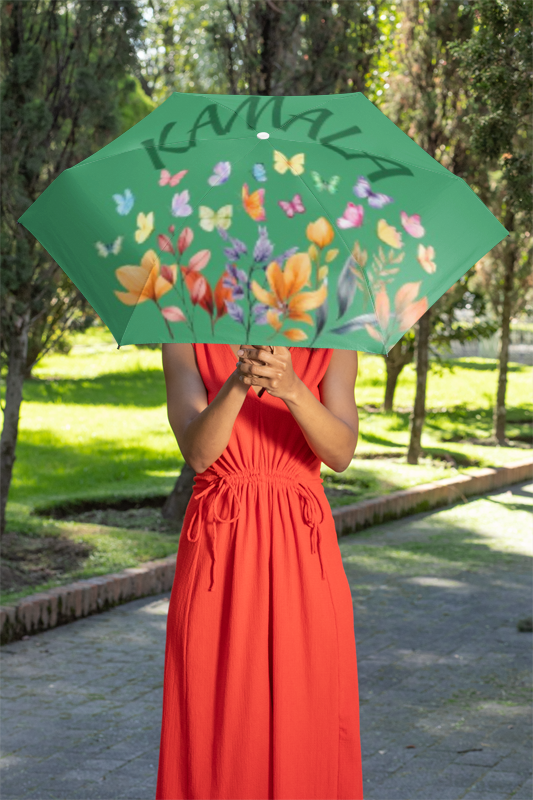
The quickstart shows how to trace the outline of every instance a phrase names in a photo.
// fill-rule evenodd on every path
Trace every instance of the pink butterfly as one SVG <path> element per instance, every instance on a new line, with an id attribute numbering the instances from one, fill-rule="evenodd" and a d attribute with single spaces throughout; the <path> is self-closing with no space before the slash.
<path id="1" fill-rule="evenodd" d="M 337 226 L 342 229 L 346 229 L 354 227 L 359 227 L 363 224 L 364 211 L 363 206 L 348 202 L 342 217 L 338 218 L 336 222 Z"/>
<path id="2" fill-rule="evenodd" d="M 306 210 L 303 204 L 301 196 L 299 194 L 295 194 L 292 201 L 278 201 L 278 204 L 289 218 L 291 218 L 297 213 L 305 213 Z"/>
<path id="3" fill-rule="evenodd" d="M 159 185 L 162 186 L 169 184 L 171 186 L 176 186 L 186 174 L 187 174 L 188 170 L 183 170 L 179 172 L 172 176 L 168 170 L 162 169 L 159 181 Z"/>
<path id="4" fill-rule="evenodd" d="M 402 210 L 400 214 L 401 219 L 401 223 L 407 233 L 416 238 L 420 238 L 425 235 L 425 230 L 421 223 L 420 215 L 414 214 L 410 217 Z"/>

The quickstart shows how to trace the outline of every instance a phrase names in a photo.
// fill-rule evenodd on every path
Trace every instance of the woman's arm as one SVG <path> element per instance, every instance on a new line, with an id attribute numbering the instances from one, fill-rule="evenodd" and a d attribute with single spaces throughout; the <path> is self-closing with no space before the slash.
<path id="1" fill-rule="evenodd" d="M 290 351 L 281 345 L 273 354 L 264 346 L 242 345 L 241 350 L 244 354 L 239 367 L 241 380 L 248 385 L 264 386 L 270 394 L 284 401 L 299 425 L 311 449 L 324 463 L 336 472 L 342 472 L 347 468 L 353 456 L 358 438 L 358 414 L 354 396 L 355 383 L 358 369 L 358 356 L 356 351 L 346 350 L 334 350 L 325 374 L 320 384 L 321 402 L 312 393 L 294 371 Z"/>
<path id="2" fill-rule="evenodd" d="M 206 390 L 197 366 L 193 346 L 188 343 L 170 343 L 162 345 L 163 366 L 167 392 L 168 418 L 184 459 L 198 474 L 205 471 L 222 453 L 228 445 L 235 420 L 242 406 L 249 387 L 239 382 L 237 369 L 230 375 L 212 402 L 208 405 Z"/>
<path id="3" fill-rule="evenodd" d="M 321 403 L 312 393 L 302 381 L 298 380 L 293 391 L 284 401 L 299 425 L 311 449 L 327 466 L 337 472 L 343 472 L 350 465 L 358 440 L 359 424 L 357 407 L 355 402 L 354 393 L 358 367 L 358 351 L 344 350 L 334 350 L 328 367 L 320 385 Z"/>

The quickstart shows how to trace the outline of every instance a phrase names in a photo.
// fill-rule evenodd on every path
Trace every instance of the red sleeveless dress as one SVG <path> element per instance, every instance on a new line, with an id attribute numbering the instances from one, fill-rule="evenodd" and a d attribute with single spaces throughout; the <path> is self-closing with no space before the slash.
<path id="1" fill-rule="evenodd" d="M 268 800 L 326 800 L 336 798 L 359 800 L 363 797 L 359 726 L 359 704 L 352 596 L 343 565 L 331 511 L 320 478 L 320 463 L 285 403 L 265 392 L 260 399 L 251 386 L 236 420 L 228 447 L 212 466 L 195 476 L 193 493 L 184 518 L 167 621 L 162 724 L 156 800 Z M 211 402 L 236 366 L 237 359 L 228 344 L 194 344 L 197 364 Z M 333 350 L 298 347 L 291 351 L 294 369 L 316 398 Z"/>

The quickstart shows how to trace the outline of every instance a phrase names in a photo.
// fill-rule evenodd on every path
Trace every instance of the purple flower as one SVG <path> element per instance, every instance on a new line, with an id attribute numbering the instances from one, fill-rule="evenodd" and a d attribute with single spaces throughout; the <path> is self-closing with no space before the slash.
<path id="1" fill-rule="evenodd" d="M 299 252 L 299 247 L 293 247 L 273 259 L 275 261 L 282 267 L 287 259 L 298 252 Z"/>
<path id="2" fill-rule="evenodd" d="M 242 286 L 240 285 L 235 285 L 231 288 L 233 289 L 232 293 L 233 297 L 233 300 L 242 300 L 245 296 L 244 290 Z"/>
<path id="3" fill-rule="evenodd" d="M 273 245 L 269 240 L 266 226 L 258 226 L 259 233 L 259 237 L 255 245 L 253 256 L 255 262 L 258 263 L 268 261 L 272 255 L 273 249 Z"/>
<path id="4" fill-rule="evenodd" d="M 229 278 L 222 278 L 222 286 L 226 289 L 231 289 L 231 294 L 232 300 L 242 300 L 244 296 L 244 290 L 239 283 L 235 283 Z"/>
<path id="5" fill-rule="evenodd" d="M 247 280 L 248 280 L 246 272 L 241 269 L 237 268 L 235 264 L 231 263 L 226 264 L 226 269 L 231 276 L 237 281 L 241 283 L 246 284 Z"/>
<path id="6" fill-rule="evenodd" d="M 232 319 L 243 324 L 244 316 L 242 308 L 235 303 L 229 300 L 225 300 L 225 304 L 229 315 Z"/>
<path id="7" fill-rule="evenodd" d="M 224 248 L 224 253 L 227 258 L 233 261 L 238 260 L 242 255 L 247 253 L 247 248 L 245 244 L 241 241 L 230 236 L 229 238 L 233 246 L 232 247 Z"/>
<path id="8" fill-rule="evenodd" d="M 255 316 L 255 324 L 263 325 L 268 323 L 266 315 L 270 308 L 271 307 L 265 304 L 257 303 L 251 308 Z"/>
<path id="9" fill-rule="evenodd" d="M 221 237 L 224 241 L 228 241 L 229 239 L 229 235 L 226 230 L 218 226 L 217 227 L 217 231 Z"/>

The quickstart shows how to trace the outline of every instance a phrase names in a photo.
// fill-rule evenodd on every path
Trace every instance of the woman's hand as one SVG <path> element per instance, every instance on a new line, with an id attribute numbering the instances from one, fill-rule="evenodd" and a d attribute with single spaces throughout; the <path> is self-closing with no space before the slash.
<path id="1" fill-rule="evenodd" d="M 243 384 L 263 387 L 273 396 L 288 401 L 294 393 L 300 380 L 293 369 L 291 353 L 287 347 L 276 346 L 272 354 L 270 346 L 241 345 L 239 349 L 245 352 L 240 356 L 237 371 L 239 379 Z"/>

